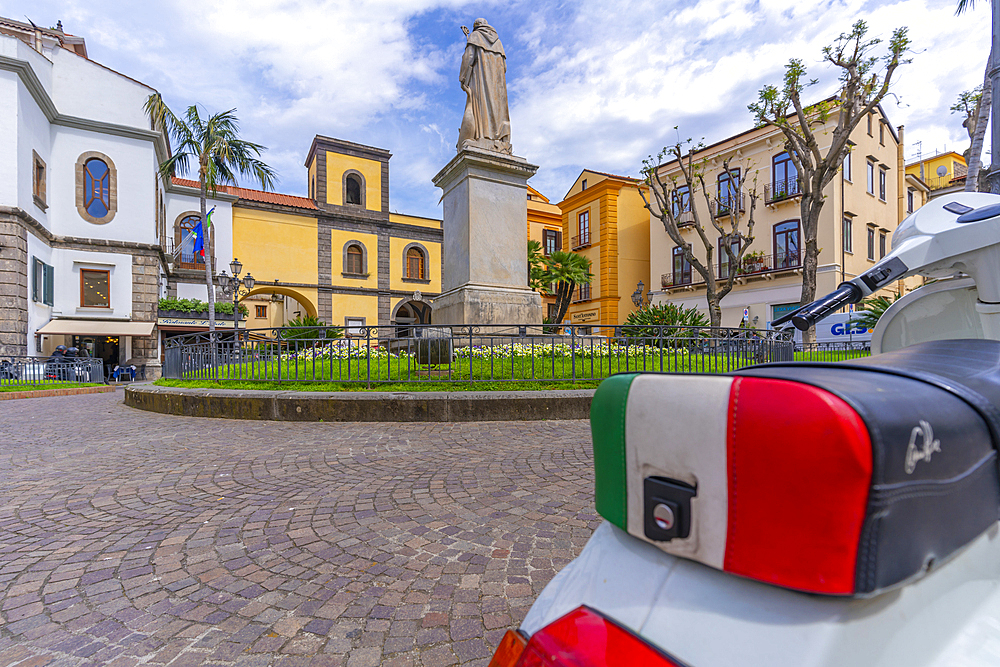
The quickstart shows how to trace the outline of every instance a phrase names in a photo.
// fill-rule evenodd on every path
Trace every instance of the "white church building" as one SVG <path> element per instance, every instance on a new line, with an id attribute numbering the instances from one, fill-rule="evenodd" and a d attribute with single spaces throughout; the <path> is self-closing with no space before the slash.
<path id="1" fill-rule="evenodd" d="M 109 364 L 128 362 L 147 365 L 147 377 L 157 377 L 161 358 L 156 328 L 158 299 L 166 295 L 167 251 L 174 234 L 167 222 L 169 215 L 198 209 L 197 190 L 176 187 L 158 176 L 157 165 L 169 155 L 170 148 L 162 133 L 153 130 L 142 106 L 154 89 L 88 59 L 84 39 L 65 34 L 60 26 L 49 30 L 0 18 L 0 173 L 0 356 L 36 356 L 48 354 L 58 344 L 80 347 Z M 216 250 L 224 258 L 231 252 L 231 208 L 228 202 L 218 202 Z"/>

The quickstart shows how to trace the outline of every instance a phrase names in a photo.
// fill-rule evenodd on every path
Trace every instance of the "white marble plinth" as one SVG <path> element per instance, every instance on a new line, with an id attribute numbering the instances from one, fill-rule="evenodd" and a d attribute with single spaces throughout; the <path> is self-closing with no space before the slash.
<path id="1" fill-rule="evenodd" d="M 465 285 L 442 294 L 433 301 L 433 320 L 435 324 L 484 324 L 511 325 L 538 324 L 542 321 L 543 309 L 540 295 L 530 289 L 493 286 Z"/>
<path id="2" fill-rule="evenodd" d="M 444 222 L 442 293 L 434 302 L 434 323 L 446 324 L 529 324 L 542 321 L 542 309 L 540 296 L 527 288 L 527 181 L 538 169 L 522 158 L 474 148 L 465 148 L 433 178 L 433 183 L 443 190 Z"/>

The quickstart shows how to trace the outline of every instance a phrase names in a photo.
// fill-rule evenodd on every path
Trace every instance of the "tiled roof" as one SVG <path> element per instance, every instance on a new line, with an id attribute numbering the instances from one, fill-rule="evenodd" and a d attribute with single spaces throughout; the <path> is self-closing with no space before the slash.
<path id="1" fill-rule="evenodd" d="M 235 196 L 242 200 L 259 202 L 299 208 L 318 210 L 318 208 L 313 200 L 307 198 L 271 192 L 228 186 L 219 186 L 218 191 Z M 177 185 L 195 188 L 199 188 L 199 182 L 194 180 L 173 177 L 172 182 Z"/>
<path id="2" fill-rule="evenodd" d="M 586 171 L 597 174 L 616 179 L 621 180 L 636 182 L 642 181 L 641 179 L 633 177 L 619 175 L 588 169 Z"/>

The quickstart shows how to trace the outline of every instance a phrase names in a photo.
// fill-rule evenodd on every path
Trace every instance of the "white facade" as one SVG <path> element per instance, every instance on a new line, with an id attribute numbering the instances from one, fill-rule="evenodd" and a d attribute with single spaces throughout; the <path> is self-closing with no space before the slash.
<path id="1" fill-rule="evenodd" d="M 172 225 L 171 211 L 197 210 L 197 199 L 170 190 L 157 174 L 157 166 L 168 154 L 162 134 L 152 131 L 142 106 L 154 89 L 87 59 L 83 40 L 66 38 L 60 31 L 46 30 L 40 43 L 32 34 L 19 35 L 15 23 L 6 21 L 0 33 L 0 181 L 0 355 L 46 355 L 58 344 L 85 344 L 71 332 L 76 325 L 88 332 L 87 344 L 93 352 L 95 338 L 107 365 L 129 361 L 148 364 L 156 375 L 160 354 L 155 327 L 158 298 L 166 293 L 166 257 L 161 238 Z M 83 163 L 95 157 L 107 163 L 109 189 L 98 188 L 98 198 L 109 203 L 107 215 L 95 217 L 83 210 Z M 82 270 L 108 281 L 108 290 L 99 290 L 99 307 L 83 305 Z M 227 202 L 215 213 L 224 257 L 231 254 L 231 208 Z M 51 295 L 35 279 L 36 260 L 50 267 Z M 88 299 L 94 300 L 95 289 L 88 287 Z"/>

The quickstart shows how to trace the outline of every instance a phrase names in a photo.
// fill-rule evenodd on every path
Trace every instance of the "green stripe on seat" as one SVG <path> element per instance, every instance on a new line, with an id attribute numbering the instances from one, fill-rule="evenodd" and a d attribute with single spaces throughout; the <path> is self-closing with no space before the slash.
<path id="1" fill-rule="evenodd" d="M 595 506 L 600 515 L 623 530 L 627 530 L 627 486 L 625 460 L 625 417 L 629 387 L 638 374 L 621 374 L 612 376 L 602 381 L 595 393 L 591 405 L 591 423 L 595 469 Z"/>

